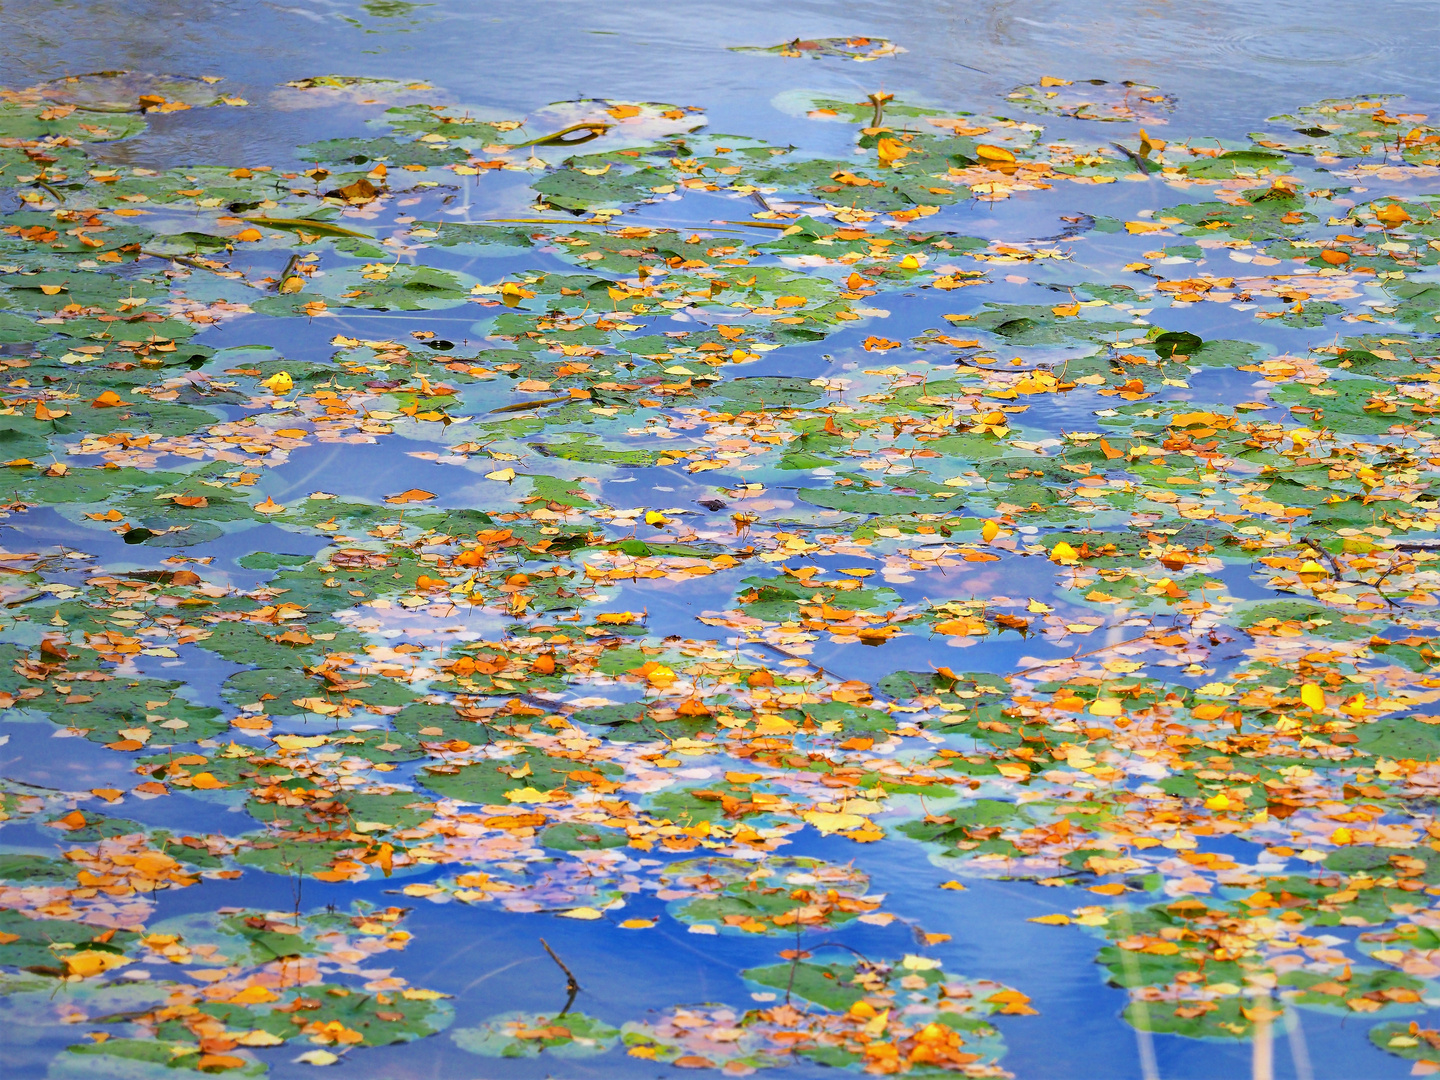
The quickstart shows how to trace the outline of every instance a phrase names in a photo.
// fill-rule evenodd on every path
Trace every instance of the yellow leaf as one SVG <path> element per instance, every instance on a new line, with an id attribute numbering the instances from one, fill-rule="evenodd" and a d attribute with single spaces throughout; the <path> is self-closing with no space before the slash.
<path id="1" fill-rule="evenodd" d="M 67 975 L 83 978 L 91 977 L 102 974 L 112 969 L 132 963 L 129 959 L 117 954 L 95 950 L 84 950 L 64 957 L 64 961 Z"/>
<path id="2" fill-rule="evenodd" d="M 239 1045 L 250 1047 L 264 1047 L 281 1045 L 285 1041 L 265 1030 L 254 1030 L 235 1036 L 235 1042 Z"/>
<path id="3" fill-rule="evenodd" d="M 1367 699 L 1365 694 L 1361 693 L 1357 693 L 1340 706 L 1342 712 L 1356 716 L 1364 716 L 1367 706 Z"/>
<path id="4" fill-rule="evenodd" d="M 581 906 L 556 913 L 561 917 L 584 920 L 597 920 L 603 918 L 602 912 L 594 908 Z"/>
<path id="5" fill-rule="evenodd" d="M 284 750 L 292 751 L 317 747 L 324 744 L 328 741 L 328 737 L 324 735 L 308 736 L 303 736 L 291 734 L 283 734 L 272 737 L 272 741 Z"/>
<path id="6" fill-rule="evenodd" d="M 901 966 L 907 971 L 923 971 L 938 970 L 943 966 L 941 961 L 933 958 L 923 957 L 913 954 L 907 954 L 902 958 Z"/>
<path id="7" fill-rule="evenodd" d="M 892 167 L 906 156 L 913 152 L 912 148 L 897 140 L 888 138 L 881 138 L 877 145 L 877 153 L 880 165 Z"/>
<path id="8" fill-rule="evenodd" d="M 256 505 L 252 508 L 258 513 L 269 515 L 278 514 L 284 512 L 285 507 L 274 502 L 273 498 L 269 497 L 261 503 Z"/>
<path id="9" fill-rule="evenodd" d="M 1077 560 L 1078 556 L 1076 549 L 1064 541 L 1060 541 L 1051 549 L 1050 557 L 1052 561 L 1060 562 Z"/>
<path id="10" fill-rule="evenodd" d="M 985 1000 L 989 1003 L 1001 1005 L 1001 1013 L 1016 1015 L 1037 1015 L 1036 1011 L 1028 1006 L 1030 998 L 1026 995 L 1016 990 L 1007 988 L 989 996 Z"/>
<path id="11" fill-rule="evenodd" d="M 867 823 L 867 819 L 859 815 L 844 813 L 834 813 L 818 811 L 808 811 L 802 815 L 804 820 L 819 830 L 825 835 L 839 831 L 857 828 Z"/>
<path id="12" fill-rule="evenodd" d="M 1325 709 L 1325 700 L 1324 693 L 1318 685 L 1311 683 L 1305 683 L 1301 688 L 1300 696 L 1302 703 L 1315 712 Z"/>
<path id="13" fill-rule="evenodd" d="M 1000 526 L 993 520 L 987 520 L 982 527 L 981 534 L 984 542 L 988 543 L 992 541 L 1000 534 L 1001 530 Z"/>
<path id="14" fill-rule="evenodd" d="M 515 470 L 511 468 L 506 468 L 485 474 L 485 478 L 491 480 L 508 483 L 514 480 L 516 476 Z"/>
<path id="15" fill-rule="evenodd" d="M 1029 918 L 1028 921 L 1046 925 L 1069 925 L 1072 921 L 1069 915 L 1058 913 Z"/>
<path id="16" fill-rule="evenodd" d="M 1005 162 L 1012 163 L 1016 161 L 1015 155 L 1007 149 L 987 144 L 976 145 L 976 155 L 982 162 Z"/>
<path id="17" fill-rule="evenodd" d="M 657 924 L 655 919 L 634 918 L 625 920 L 618 924 L 620 927 L 626 929 L 645 929 L 652 928 Z"/>
<path id="18" fill-rule="evenodd" d="M 549 795 L 529 786 L 516 790 L 509 790 L 504 793 L 508 801 L 515 803 L 543 803 L 549 801 Z"/>
<path id="19" fill-rule="evenodd" d="M 252 985 L 245 988 L 229 999 L 227 1003 L 246 1005 L 267 1003 L 279 1000 L 279 996 L 266 987 L 257 985 Z"/>
<path id="20" fill-rule="evenodd" d="M 755 732 L 760 735 L 781 735 L 794 733 L 796 729 L 792 722 L 778 715 L 762 714 L 755 719 Z"/>

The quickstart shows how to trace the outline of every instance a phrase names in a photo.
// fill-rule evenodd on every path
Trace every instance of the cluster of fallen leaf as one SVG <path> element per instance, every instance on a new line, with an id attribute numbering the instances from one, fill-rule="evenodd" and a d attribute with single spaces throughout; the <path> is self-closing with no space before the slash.
<path id="1" fill-rule="evenodd" d="M 1034 921 L 1086 929 L 1133 1025 L 1195 1038 L 1244 1038 L 1292 1008 L 1386 1013 L 1374 1045 L 1437 1069 L 1434 1033 L 1393 1020 L 1429 1000 L 1440 965 L 1440 739 L 1434 474 L 1440 233 L 1434 196 L 1412 190 L 1440 173 L 1431 127 L 1380 98 L 1324 102 L 1302 111 L 1304 144 L 1268 135 L 1234 147 L 1146 134 L 1092 149 L 1044 140 L 1040 125 L 867 99 L 811 101 L 812 120 L 853 124 L 857 154 L 841 160 L 704 131 L 700 109 L 616 102 L 556 106 L 552 131 L 418 104 L 385 113 L 394 137 L 306 147 L 312 170 L 102 167 L 85 145 L 142 129 L 98 129 L 39 89 L 7 95 L 0 148 L 24 203 L 0 233 L 9 519 L 63 513 L 67 546 L 6 553 L 0 710 L 102 748 L 134 779 L 79 791 L 5 780 L 0 821 L 39 825 L 57 851 L 0 853 L 0 989 L 18 1018 L 64 982 L 63 1021 L 96 1027 L 66 1054 L 254 1076 L 266 1049 L 297 1042 L 313 1066 L 447 1028 L 445 997 L 400 976 L 404 908 L 160 917 L 167 892 L 264 874 L 387 887 L 478 919 L 549 913 L 623 935 L 677 923 L 700 938 L 785 939 L 782 963 L 741 969 L 755 1007 L 681 1004 L 649 1019 L 507 1013 L 450 1033 L 462 1050 L 496 1056 L 608 1052 L 737 1074 L 802 1060 L 881 1073 L 1000 1075 L 1004 1044 L 989 1016 L 1034 1013 L 1021 990 L 941 974 L 946 931 L 919 927 L 904 898 L 870 892 L 890 845 L 923 844 L 946 890 L 994 876 L 1061 890 L 1066 910 Z M 1063 237 L 999 243 L 958 231 L 965 201 L 1058 200 L 1072 187 L 1151 178 L 1193 204 L 1141 206 L 1130 220 L 1069 214 Z M 1163 92 L 1047 79 L 1010 95 L 1021 108 L 1079 119 L 1163 123 Z M 429 220 L 435 194 L 523 172 L 545 217 L 526 223 Z M 210 348 L 204 328 L 262 318 L 312 319 L 319 336 L 290 350 Z M 144 824 L 143 803 L 189 798 L 241 810 L 234 833 L 193 835 Z M 736 219 L 677 228 L 625 223 L 627 213 L 694 193 L 734 201 Z M 1155 325 L 1203 302 L 1238 331 L 1260 319 L 1282 348 Z M 430 263 L 517 250 L 536 267 L 484 281 Z M 894 962 L 833 955 L 853 925 L 895 930 Z M 325 318 L 403 312 L 409 338 L 331 333 Z M 207 656 L 235 670 L 216 688 L 166 679 L 162 665 Z M 791 42 L 779 55 L 889 56 L 888 42 Z M 230 561 L 204 545 L 264 522 L 267 547 Z M 935 325 L 905 341 L 883 321 L 914 299 Z M 787 853 L 817 836 L 856 846 L 843 863 Z M 180 239 L 144 224 L 174 208 L 204 223 Z M 312 492 L 288 482 L 327 451 L 339 462 Z M 379 454 L 410 460 L 383 491 L 365 475 Z M 1107 233 L 1134 259 L 1120 268 L 1085 247 Z M 447 308 L 485 332 L 457 346 Z M 581 131 L 596 145 L 572 154 L 563 135 Z M 1249 402 L 1222 384 L 1244 372 Z"/>

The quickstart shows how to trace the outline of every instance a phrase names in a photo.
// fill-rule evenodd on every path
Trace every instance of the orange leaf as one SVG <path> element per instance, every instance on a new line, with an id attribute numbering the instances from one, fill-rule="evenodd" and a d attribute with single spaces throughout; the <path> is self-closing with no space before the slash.
<path id="1" fill-rule="evenodd" d="M 1013 153 L 1003 148 L 986 144 L 981 144 L 976 146 L 976 155 L 981 161 L 992 162 L 1005 162 L 1014 163 L 1016 159 Z"/>
<path id="2" fill-rule="evenodd" d="M 1392 203 L 1375 211 L 1375 215 L 1378 220 L 1390 227 L 1395 227 L 1410 221 L 1411 217 L 1400 205 Z"/>
<path id="3" fill-rule="evenodd" d="M 203 1054 L 194 1067 L 202 1072 L 216 1072 L 245 1067 L 247 1063 L 245 1059 L 230 1055 L 218 1054 Z"/>
<path id="4" fill-rule="evenodd" d="M 76 810 L 51 823 L 51 826 L 68 831 L 73 831 L 86 827 L 88 822 L 80 811 Z"/>
<path id="5" fill-rule="evenodd" d="M 883 138 L 877 142 L 877 156 L 881 165 L 892 166 L 914 151 L 912 148 L 895 139 Z"/>

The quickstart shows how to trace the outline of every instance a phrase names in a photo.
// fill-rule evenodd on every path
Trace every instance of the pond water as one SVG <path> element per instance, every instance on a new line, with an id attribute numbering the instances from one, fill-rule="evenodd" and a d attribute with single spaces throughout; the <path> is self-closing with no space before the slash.
<path id="1" fill-rule="evenodd" d="M 0 1062 L 6 1078 L 359 1075 L 384 1078 L 902 1075 L 1140 1080 L 1397 1077 L 1440 1071 L 1440 608 L 1436 420 L 1440 415 L 1440 95 L 1430 3 L 1132 3 L 478 5 L 445 0 L 150 3 L 19 0 L 0 13 L 0 444 Z"/>

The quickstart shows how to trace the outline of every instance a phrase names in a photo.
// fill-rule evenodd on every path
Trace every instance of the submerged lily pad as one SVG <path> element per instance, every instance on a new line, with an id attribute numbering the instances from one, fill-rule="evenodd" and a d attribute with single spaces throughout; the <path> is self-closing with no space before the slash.
<path id="1" fill-rule="evenodd" d="M 789 58 L 839 58 L 860 61 L 869 61 L 906 52 L 904 48 L 883 38 L 857 36 L 845 38 L 794 39 L 778 45 L 765 47 L 753 46 L 730 46 L 731 51 L 776 55 Z"/>
<path id="2" fill-rule="evenodd" d="M 620 1031 L 582 1012 L 559 1014 L 506 1013 L 490 1019 L 479 1025 L 452 1030 L 451 1037 L 460 1049 L 485 1057 L 526 1058 L 544 1055 L 563 1058 L 586 1057 L 606 1052 L 614 1046 Z"/>

